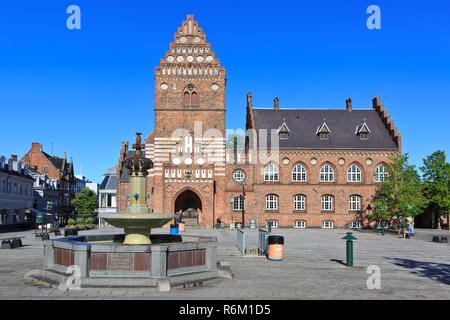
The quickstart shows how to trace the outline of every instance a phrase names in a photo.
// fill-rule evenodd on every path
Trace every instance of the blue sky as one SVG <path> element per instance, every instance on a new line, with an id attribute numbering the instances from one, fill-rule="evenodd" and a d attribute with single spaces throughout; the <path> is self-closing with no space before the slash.
<path id="1" fill-rule="evenodd" d="M 188 14 L 194 14 L 226 71 L 227 78 L 226 99 L 226 127 L 235 129 L 245 127 L 246 92 L 252 92 L 254 107 L 273 107 L 273 97 L 279 96 L 281 108 L 345 108 L 345 100 L 351 96 L 354 108 L 370 108 L 372 98 L 378 94 L 402 135 L 403 151 L 410 154 L 411 163 L 421 167 L 423 158 L 439 149 L 449 153 L 448 124 L 450 112 L 450 7 L 449 1 L 341 1 L 171 1 L 129 0 L 125 1 L 59 0 L 2 0 L 0 6 L 0 155 L 16 154 L 21 158 L 31 147 L 31 142 L 40 142 L 46 152 L 51 153 L 52 143 L 54 154 L 62 156 L 64 152 L 74 159 L 76 173 L 99 183 L 107 169 L 117 164 L 121 141 L 131 141 L 138 130 L 146 136 L 153 129 L 154 83 L 154 70 L 174 39 L 174 34 Z M 67 6 L 75 4 L 81 8 L 81 30 L 70 30 L 66 28 Z M 367 7 L 374 4 L 381 8 L 381 30 L 371 30 L 366 27 Z"/>

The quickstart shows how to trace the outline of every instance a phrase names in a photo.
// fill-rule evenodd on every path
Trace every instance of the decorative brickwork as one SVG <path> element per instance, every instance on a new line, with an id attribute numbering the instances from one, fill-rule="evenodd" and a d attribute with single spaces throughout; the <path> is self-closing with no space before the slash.
<path id="1" fill-rule="evenodd" d="M 239 169 L 245 174 L 245 225 L 249 225 L 250 218 L 256 220 L 260 226 L 265 226 L 267 221 L 276 221 L 278 226 L 293 227 L 315 227 L 330 226 L 325 221 L 333 221 L 333 227 L 347 227 L 353 221 L 367 223 L 366 214 L 371 210 L 368 200 L 374 193 L 376 187 L 374 177 L 377 166 L 388 163 L 390 153 L 401 151 L 401 136 L 387 114 L 378 96 L 373 99 L 373 109 L 354 109 L 351 98 L 346 99 L 346 107 L 341 110 L 320 110 L 312 112 L 304 112 L 299 116 L 280 107 L 280 99 L 276 96 L 273 109 L 268 112 L 253 108 L 251 92 L 247 95 L 245 152 L 225 150 L 225 72 L 198 24 L 190 14 L 175 35 L 175 40 L 155 71 L 155 118 L 154 129 L 145 139 L 145 155 L 155 162 L 147 178 L 148 205 L 151 211 L 168 213 L 189 212 L 189 218 L 196 217 L 199 225 L 212 227 L 219 216 L 226 223 L 233 219 L 240 223 L 243 211 L 234 209 L 229 197 L 242 197 L 242 184 L 233 180 L 234 172 Z M 128 177 L 122 161 L 133 156 L 127 142 L 123 142 L 118 165 L 118 191 L 120 211 L 125 211 L 127 205 Z M 272 147 L 267 150 L 260 145 L 264 139 L 258 131 L 262 128 L 275 131 L 278 136 L 269 138 Z M 301 164 L 305 179 L 293 179 L 293 169 L 297 164 Z M 275 166 L 272 181 L 267 181 L 264 170 L 270 162 Z M 180 256 L 174 253 L 169 258 L 169 264 L 178 265 Z M 279 148 L 273 148 L 274 142 Z M 321 170 L 326 163 L 326 170 Z"/>

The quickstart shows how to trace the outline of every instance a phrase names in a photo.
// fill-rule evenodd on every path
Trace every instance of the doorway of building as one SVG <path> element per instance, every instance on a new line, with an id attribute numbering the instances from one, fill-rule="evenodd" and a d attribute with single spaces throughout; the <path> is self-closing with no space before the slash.
<path id="1" fill-rule="evenodd" d="M 175 201 L 175 213 L 179 213 L 181 210 L 181 218 L 185 223 L 187 225 L 195 225 L 195 226 L 199 224 L 198 219 L 198 215 L 200 211 L 201 213 L 202 207 L 202 203 L 199 197 L 194 191 L 190 190 L 186 190 L 179 195 Z"/>

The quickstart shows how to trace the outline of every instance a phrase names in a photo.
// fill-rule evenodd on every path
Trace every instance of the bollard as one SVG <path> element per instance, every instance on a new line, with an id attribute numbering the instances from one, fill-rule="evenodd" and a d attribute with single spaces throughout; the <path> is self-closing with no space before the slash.
<path id="1" fill-rule="evenodd" d="M 347 240 L 346 243 L 346 264 L 348 267 L 352 267 L 353 265 L 353 240 L 357 240 L 357 238 L 352 235 L 352 232 L 347 232 L 347 234 L 346 236 L 341 239 L 343 239 Z"/>

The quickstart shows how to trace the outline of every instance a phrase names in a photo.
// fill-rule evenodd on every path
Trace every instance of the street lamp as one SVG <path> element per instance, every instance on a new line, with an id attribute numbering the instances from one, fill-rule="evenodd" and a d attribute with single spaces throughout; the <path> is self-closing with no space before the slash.
<path id="1" fill-rule="evenodd" d="M 245 183 L 244 181 L 240 182 L 242 183 L 242 229 L 246 228 L 245 227 Z"/>

